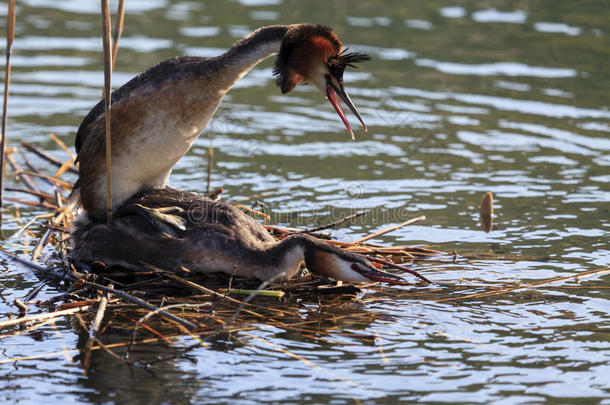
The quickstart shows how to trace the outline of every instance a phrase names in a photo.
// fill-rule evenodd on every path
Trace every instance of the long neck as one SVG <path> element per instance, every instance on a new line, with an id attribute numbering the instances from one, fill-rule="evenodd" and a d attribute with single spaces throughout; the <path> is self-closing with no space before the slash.
<path id="1" fill-rule="evenodd" d="M 260 28 L 244 38 L 235 43 L 227 52 L 219 57 L 219 64 L 223 67 L 222 74 L 221 83 L 219 83 L 225 92 L 229 90 L 235 83 L 256 65 L 279 51 L 281 43 L 290 25 L 274 25 Z"/>

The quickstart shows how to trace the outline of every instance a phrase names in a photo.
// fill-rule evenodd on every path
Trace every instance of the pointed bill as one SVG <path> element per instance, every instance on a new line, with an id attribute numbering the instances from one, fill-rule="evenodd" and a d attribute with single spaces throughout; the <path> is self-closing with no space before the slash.
<path id="1" fill-rule="evenodd" d="M 336 93 L 332 86 L 328 85 L 327 88 L 327 96 L 329 100 L 333 106 L 343 122 L 351 136 L 352 140 L 355 140 L 355 137 L 350 125 L 343 111 L 339 101 Z"/>
<path id="2" fill-rule="evenodd" d="M 364 268 L 355 263 L 353 263 L 351 267 L 352 269 L 370 280 L 384 282 L 389 284 L 400 285 L 409 285 L 402 277 L 376 269 L 373 266 Z"/>
<path id="3" fill-rule="evenodd" d="M 327 79 L 326 89 L 327 97 L 333 106 L 351 135 L 353 141 L 355 140 L 355 136 L 343 111 L 337 94 L 353 113 L 361 124 L 365 132 L 368 130 L 359 112 L 344 89 L 342 85 L 337 86 L 333 82 L 329 75 Z"/>

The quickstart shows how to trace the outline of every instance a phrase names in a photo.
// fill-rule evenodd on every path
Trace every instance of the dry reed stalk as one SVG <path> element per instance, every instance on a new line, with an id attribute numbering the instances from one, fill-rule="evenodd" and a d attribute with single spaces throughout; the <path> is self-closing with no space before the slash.
<path id="1" fill-rule="evenodd" d="M 53 230 L 49 228 L 47 229 L 46 229 L 42 237 L 38 240 L 36 245 L 33 251 L 32 252 L 32 259 L 35 260 L 42 254 L 42 251 L 46 245 L 53 231 Z"/>
<path id="2" fill-rule="evenodd" d="M 141 321 L 139 326 L 156 336 L 167 344 L 170 344 L 171 342 L 167 337 L 155 329 L 148 325 L 142 322 Z M 130 317 L 129 317 L 122 313 L 120 313 L 117 315 L 125 319 L 126 319 L 135 325 L 139 321 Z"/>
<path id="3" fill-rule="evenodd" d="M 18 175 L 24 174 L 28 176 L 40 178 L 51 183 L 61 186 L 64 189 L 72 189 L 72 184 L 54 177 L 43 174 L 25 170 L 19 170 L 14 173 Z"/>
<path id="4" fill-rule="evenodd" d="M 123 30 L 125 13 L 124 14 L 125 4 L 125 0 L 119 0 L 119 2 L 116 17 L 115 26 L 112 45 L 112 69 L 114 69 L 117 57 L 119 40 Z"/>
<path id="5" fill-rule="evenodd" d="M 239 204 L 238 205 L 234 205 L 235 208 L 238 208 L 243 210 L 251 214 L 259 216 L 263 218 L 264 218 L 265 222 L 269 221 L 271 217 L 267 214 L 261 211 L 255 210 L 249 207 Z"/>
<path id="6" fill-rule="evenodd" d="M 5 191 L 9 191 L 13 192 L 22 193 L 28 194 L 34 196 L 50 201 L 51 202 L 56 200 L 55 196 L 43 192 L 30 190 L 26 189 L 22 189 L 14 187 L 7 187 L 6 186 Z"/>
<path id="7" fill-rule="evenodd" d="M 3 197 L 3 201 L 8 201 L 28 206 L 37 207 L 42 207 L 54 210 L 60 208 L 55 205 L 47 202 L 48 201 L 36 202 L 28 201 L 10 197 Z"/>
<path id="8" fill-rule="evenodd" d="M 12 152 L 6 152 L 6 159 L 10 166 L 13 171 L 26 187 L 31 190 L 37 192 L 41 192 L 29 176 L 22 170 L 20 166 L 15 159 Z"/>
<path id="9" fill-rule="evenodd" d="M 243 302 L 232 298 L 210 289 L 166 271 L 156 268 L 156 267 L 147 265 L 146 267 L 151 269 L 156 272 L 170 279 L 178 282 L 196 290 L 208 294 L 219 297 L 219 298 L 228 300 L 241 305 L 246 304 Z M 252 315 L 259 317 L 263 317 L 262 315 L 255 312 L 254 311 L 244 310 Z"/>
<path id="10" fill-rule="evenodd" d="M 53 227 L 47 227 L 43 236 L 39 239 L 35 248 L 32 254 L 32 259 L 35 260 L 42 254 L 42 251 L 45 246 L 55 230 Z M 64 209 L 59 208 L 55 212 L 54 220 L 54 224 L 60 223 L 66 215 L 68 211 Z"/>
<path id="11" fill-rule="evenodd" d="M 27 334 L 29 334 L 37 329 L 50 323 L 54 322 L 54 318 L 50 318 L 37 323 L 29 327 L 25 328 L 23 326 L 18 330 L 14 331 L 10 333 L 2 334 L 0 334 L 0 340 L 9 337 L 13 337 L 22 335 Z"/>
<path id="12" fill-rule="evenodd" d="M 67 160 L 69 161 L 64 162 L 57 171 L 54 176 L 55 178 L 59 178 L 60 177 L 73 166 L 73 161 L 71 160 Z"/>
<path id="13" fill-rule="evenodd" d="M 12 46 L 15 34 L 16 13 L 15 12 L 15 0 L 9 0 L 8 4 L 7 21 L 6 48 L 6 58 L 4 84 L 3 114 L 2 117 L 0 139 L 0 210 L 2 207 L 3 180 L 4 168 L 4 159 L 6 143 L 6 127 L 8 116 L 8 104 L 11 69 L 11 64 Z M 0 224 L 2 216 L 0 211 Z"/>
<path id="14" fill-rule="evenodd" d="M 112 96 L 111 92 L 112 84 L 112 57 L 110 45 L 110 31 L 111 23 L 108 0 L 101 0 L 102 28 L 102 35 L 104 59 L 104 96 L 105 118 L 105 135 L 106 191 L 106 209 L 107 223 L 112 225 L 112 159 L 111 154 L 112 150 L 111 141 L 111 100 Z"/>
<path id="15" fill-rule="evenodd" d="M 49 313 L 33 315 L 25 317 L 21 317 L 13 319 L 0 322 L 0 329 L 7 327 L 16 325 L 28 322 L 33 322 L 45 320 L 52 318 L 58 318 L 63 316 L 85 311 L 89 309 L 89 306 L 83 306 L 83 307 L 61 310 Z"/>
<path id="16" fill-rule="evenodd" d="M 27 142 L 22 142 L 21 145 L 38 156 L 50 163 L 58 167 L 62 167 L 65 163 L 51 155 L 47 152 L 42 150 L 35 146 Z M 68 171 L 73 173 L 78 174 L 78 169 L 73 165 L 68 168 Z"/>
<path id="17" fill-rule="evenodd" d="M 97 337 L 93 336 L 88 338 L 83 348 L 80 349 L 81 355 L 81 361 L 83 368 L 83 374 L 88 375 L 90 367 L 90 361 L 92 352 L 92 348 L 95 343 L 113 358 L 131 365 L 131 362 L 126 359 L 124 359 L 117 355 L 104 345 Z M 78 324 L 86 334 L 88 330 L 86 324 L 83 318 L 78 314 L 74 314 Z"/>
<path id="18" fill-rule="evenodd" d="M 182 308 L 180 309 L 189 308 L 199 308 L 203 306 L 208 306 L 212 304 L 205 302 L 207 303 L 191 304 L 187 304 L 183 303 L 165 306 L 153 311 L 148 312 L 148 313 L 140 318 L 135 324 L 132 332 L 131 343 L 135 342 L 136 338 L 137 331 L 140 326 L 144 326 L 143 323 L 144 322 L 151 317 L 156 315 L 163 311 L 166 311 L 173 308 Z M 153 329 L 149 327 L 147 329 L 154 331 L 156 335 L 164 336 Z M 185 331 L 190 335 L 190 331 Z M 132 348 L 130 345 L 128 351 Z"/>
<path id="19" fill-rule="evenodd" d="M 69 149 L 66 144 L 54 134 L 49 132 L 48 136 L 63 150 L 70 156 L 73 162 L 75 161 L 76 157 L 76 156 L 73 151 Z"/>
<path id="20" fill-rule="evenodd" d="M 207 180 L 206 195 L 211 198 L 210 192 L 211 182 L 211 178 L 213 167 L 213 154 L 214 150 L 213 145 L 214 135 L 213 126 L 211 123 L 210 128 L 210 134 L 208 152 L 208 159 L 207 176 Z"/>
<path id="21" fill-rule="evenodd" d="M 44 219 L 51 218 L 55 215 L 54 211 L 53 213 L 38 215 L 33 218 L 25 224 L 16 232 L 7 239 L 11 239 L 14 238 L 18 236 L 26 230 L 33 224 L 37 221 L 41 219 Z"/>
<path id="22" fill-rule="evenodd" d="M 96 336 L 99 331 L 102 321 L 104 317 L 108 301 L 109 295 L 108 293 L 103 293 L 99 303 L 97 312 L 91 325 L 90 332 L 90 336 Z M 107 286 L 111 288 L 115 287 L 112 283 Z"/>
<path id="23" fill-rule="evenodd" d="M 280 290 L 260 290 L 260 291 L 248 289 L 229 289 L 221 288 L 217 291 L 222 294 L 229 294 L 246 295 L 248 296 L 253 294 L 264 297 L 272 297 L 280 299 L 284 297 L 285 293 Z"/>
<path id="24" fill-rule="evenodd" d="M 137 304 L 140 306 L 149 310 L 157 311 L 160 315 L 185 327 L 192 330 L 197 328 L 197 325 L 194 324 L 179 317 L 164 311 L 155 306 L 150 304 L 143 300 L 132 295 L 119 290 L 88 281 L 83 281 L 83 284 L 89 287 L 106 292 L 108 292 L 120 297 L 126 300 Z"/>

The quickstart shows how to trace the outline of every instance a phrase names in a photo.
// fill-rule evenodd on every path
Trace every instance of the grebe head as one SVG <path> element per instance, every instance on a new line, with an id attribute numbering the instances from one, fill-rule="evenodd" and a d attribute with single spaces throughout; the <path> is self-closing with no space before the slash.
<path id="1" fill-rule="evenodd" d="M 378 269 L 368 260 L 364 256 L 331 246 L 322 242 L 315 241 L 312 246 L 305 250 L 305 263 L 308 269 L 313 273 L 348 282 L 382 281 L 389 284 L 406 285 L 406 281 L 401 277 Z"/>
<path id="2" fill-rule="evenodd" d="M 354 134 L 340 105 L 339 96 L 358 119 L 366 132 L 367 129 L 360 114 L 345 90 L 343 84 L 343 74 L 347 66 L 355 67 L 355 63 L 365 61 L 371 58 L 367 55 L 355 52 L 348 52 L 347 48 L 343 48 L 341 43 L 331 28 L 322 25 L 300 24 L 290 28 L 283 39 L 274 68 L 274 74 L 283 94 L 290 91 L 301 82 L 313 84 L 331 103 L 354 140 Z"/>

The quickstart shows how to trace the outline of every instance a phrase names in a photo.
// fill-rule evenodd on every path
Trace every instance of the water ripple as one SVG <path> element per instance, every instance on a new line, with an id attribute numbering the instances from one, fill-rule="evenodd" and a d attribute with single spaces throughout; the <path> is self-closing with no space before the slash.
<path id="1" fill-rule="evenodd" d="M 443 73 L 462 75 L 478 75 L 483 76 L 494 75 L 517 76 L 542 77 L 547 78 L 561 78 L 574 77 L 577 75 L 577 71 L 567 68 L 555 68 L 530 66 L 522 63 L 510 62 L 503 62 L 480 64 L 465 64 L 450 62 L 437 61 L 430 59 L 417 59 L 415 63 L 420 66 L 432 67 Z"/>
<path id="2" fill-rule="evenodd" d="M 521 10 L 509 11 L 501 11 L 494 8 L 487 8 L 489 9 L 479 10 L 472 13 L 472 19 L 477 22 L 484 23 L 495 22 L 499 22 L 519 24 L 525 23 L 527 20 L 527 13 Z"/>

